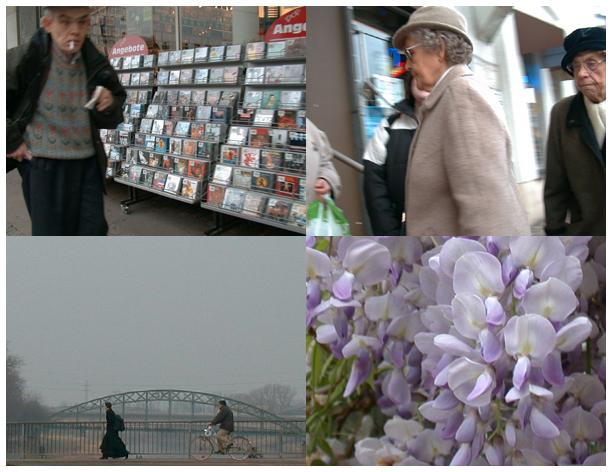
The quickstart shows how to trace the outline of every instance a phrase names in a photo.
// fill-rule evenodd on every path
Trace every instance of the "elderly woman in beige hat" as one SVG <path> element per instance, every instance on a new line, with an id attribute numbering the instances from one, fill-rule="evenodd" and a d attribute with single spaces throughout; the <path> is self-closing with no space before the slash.
<path id="1" fill-rule="evenodd" d="M 393 45 L 407 56 L 406 67 L 413 76 L 419 88 L 431 92 L 417 113 L 420 123 L 411 148 L 406 179 L 406 219 L 409 235 L 524 235 L 530 233 L 525 210 L 520 203 L 516 182 L 512 172 L 511 145 L 502 109 L 486 85 L 478 81 L 467 65 L 471 62 L 473 46 L 468 34 L 465 19 L 459 12 L 447 7 L 430 6 L 417 9 L 406 24 L 397 31 L 393 38 Z"/>

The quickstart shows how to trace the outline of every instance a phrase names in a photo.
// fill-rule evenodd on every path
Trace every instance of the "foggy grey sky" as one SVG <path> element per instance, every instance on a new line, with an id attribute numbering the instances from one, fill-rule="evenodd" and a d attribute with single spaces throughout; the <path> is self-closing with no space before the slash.
<path id="1" fill-rule="evenodd" d="M 243 392 L 271 383 L 291 384 L 300 399 L 305 395 L 305 367 L 303 301 L 304 241 L 301 237 L 219 238 L 8 238 L 7 243 L 7 350 L 25 360 L 23 372 L 29 390 L 49 406 L 70 405 L 85 401 L 84 382 L 89 381 L 89 399 L 112 393 L 144 389 L 173 388 L 225 394 Z"/>

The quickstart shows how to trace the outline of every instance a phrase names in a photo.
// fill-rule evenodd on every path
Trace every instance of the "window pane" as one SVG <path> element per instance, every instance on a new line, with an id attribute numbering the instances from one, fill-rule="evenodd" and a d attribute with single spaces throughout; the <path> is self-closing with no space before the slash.
<path id="1" fill-rule="evenodd" d="M 197 47 L 207 45 L 220 45 L 232 43 L 232 7 L 181 7 L 181 13 L 180 17 L 181 27 L 181 47 L 184 49 Z"/>

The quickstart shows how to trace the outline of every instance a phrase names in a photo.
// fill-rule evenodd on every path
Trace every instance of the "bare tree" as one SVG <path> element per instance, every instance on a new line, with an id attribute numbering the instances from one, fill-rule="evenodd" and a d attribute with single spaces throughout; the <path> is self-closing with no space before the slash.
<path id="1" fill-rule="evenodd" d="M 49 409 L 41 403 L 37 397 L 25 393 L 25 382 L 21 375 L 21 369 L 23 365 L 22 359 L 17 356 L 7 353 L 6 368 L 6 409 L 7 421 L 37 421 L 46 420 L 49 415 Z"/>
<path id="2" fill-rule="evenodd" d="M 269 384 L 245 394 L 232 395 L 235 399 L 248 403 L 276 414 L 282 414 L 292 406 L 296 393 L 292 387 L 286 385 L 274 384 Z"/>

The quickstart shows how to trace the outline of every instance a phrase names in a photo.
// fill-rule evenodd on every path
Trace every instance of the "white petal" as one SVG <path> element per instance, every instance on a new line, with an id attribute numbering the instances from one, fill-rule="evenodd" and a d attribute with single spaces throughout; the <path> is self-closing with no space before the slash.
<path id="1" fill-rule="evenodd" d="M 539 361 L 543 360 L 555 347 L 555 341 L 556 335 L 553 325 L 545 318 L 536 314 L 528 314 L 521 316 L 514 316 L 510 318 L 504 330 L 504 335 L 506 351 L 511 356 L 523 355 Z"/>
<path id="2" fill-rule="evenodd" d="M 334 326 L 329 324 L 325 324 L 320 326 L 316 328 L 316 339 L 318 343 L 325 344 L 329 344 L 334 342 L 338 339 L 338 335 L 336 330 Z"/>
<path id="3" fill-rule="evenodd" d="M 580 287 L 583 277 L 582 265 L 579 259 L 573 256 L 568 256 L 552 262 L 542 271 L 541 281 L 545 281 L 552 277 L 554 277 L 564 282 L 575 291 Z"/>
<path id="4" fill-rule="evenodd" d="M 562 321 L 568 317 L 575 310 L 578 305 L 578 300 L 572 289 L 567 284 L 556 278 L 550 278 L 546 281 L 532 286 L 527 290 L 521 305 L 526 313 L 534 313 L 539 314 L 553 321 Z"/>
<path id="5" fill-rule="evenodd" d="M 483 299 L 489 296 L 501 294 L 504 289 L 501 272 L 501 264 L 497 258 L 490 254 L 481 252 L 473 252 L 462 255 L 456 262 L 453 278 L 453 287 L 456 293 L 471 293 L 477 295 Z"/>
<path id="6" fill-rule="evenodd" d="M 453 323 L 458 332 L 463 336 L 470 339 L 478 339 L 480 331 L 486 327 L 486 313 L 484 304 L 482 299 L 475 295 L 467 293 L 458 293 L 455 297 L 452 302 Z"/>
<path id="7" fill-rule="evenodd" d="M 592 330 L 592 323 L 587 317 L 582 316 L 575 319 L 559 330 L 556 335 L 556 347 L 560 350 L 566 352 L 572 351 L 576 346 L 586 340 L 589 336 Z"/>

